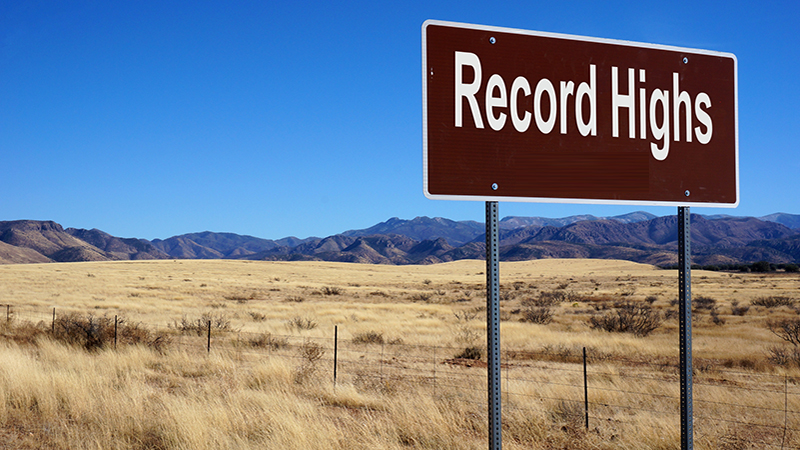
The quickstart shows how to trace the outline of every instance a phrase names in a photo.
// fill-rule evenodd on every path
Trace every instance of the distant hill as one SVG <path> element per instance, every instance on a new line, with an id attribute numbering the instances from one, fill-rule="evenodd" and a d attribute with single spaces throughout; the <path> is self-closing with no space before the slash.
<path id="1" fill-rule="evenodd" d="M 95 247 L 103 252 L 103 256 L 109 259 L 125 260 L 130 259 L 163 259 L 171 257 L 165 252 L 161 251 L 149 241 L 143 239 L 129 238 L 118 238 L 97 229 L 87 230 L 83 229 L 67 228 L 65 232 Z"/>
<path id="2" fill-rule="evenodd" d="M 500 257 L 505 260 L 522 260 L 542 258 L 591 258 L 622 259 L 661 265 L 677 263 L 677 217 L 665 216 L 642 221 L 632 220 L 628 222 L 613 219 L 598 219 L 573 222 L 565 226 L 541 226 L 533 225 L 502 229 L 500 237 Z M 481 232 L 465 245 L 453 245 L 444 237 L 419 240 L 400 234 L 380 234 L 356 237 L 344 234 L 313 241 L 293 248 L 280 246 L 247 258 L 272 260 L 305 259 L 392 264 L 411 264 L 444 262 L 462 259 L 481 259 L 486 256 L 482 226 Z M 791 242 L 796 232 L 783 225 L 754 218 L 729 217 L 712 220 L 693 214 L 691 231 L 692 235 L 693 262 L 697 264 L 719 264 L 750 263 L 765 259 L 775 263 L 788 263 L 800 260 L 783 241 Z M 379 229 L 400 232 L 407 230 L 418 233 L 415 223 L 426 225 L 426 235 L 434 236 L 432 224 L 448 225 L 448 221 L 433 221 L 427 218 L 417 218 L 410 221 L 391 220 L 381 224 Z M 533 220 L 516 223 L 543 223 Z M 438 234 L 449 236 L 445 231 Z M 349 233 L 359 235 L 367 232 Z M 466 234 L 459 239 L 465 241 Z"/>
<path id="3" fill-rule="evenodd" d="M 280 246 L 275 241 L 231 233 L 214 233 L 206 230 L 205 232 L 186 234 L 169 238 L 165 240 L 156 239 L 151 242 L 154 247 L 174 258 L 199 259 L 218 259 L 223 258 L 232 259 L 247 256 Z"/>
<path id="4" fill-rule="evenodd" d="M 394 218 L 362 230 L 351 230 L 328 237 L 299 239 L 294 237 L 272 240 L 229 233 L 199 232 L 150 241 L 142 239 L 116 237 L 96 229 L 64 229 L 56 222 L 24 220 L 0 222 L 0 263 L 29 263 L 173 258 L 276 260 L 316 260 L 381 264 L 428 264 L 465 259 L 484 259 L 484 224 L 472 221 L 454 221 L 443 218 L 416 217 L 410 220 Z M 642 211 L 615 217 L 575 216 L 558 219 L 534 217 L 506 217 L 501 221 L 500 246 L 501 259 L 510 261 L 546 258 L 588 258 L 621 259 L 659 265 L 668 265 L 677 263 L 677 218 L 673 216 L 656 217 Z M 692 215 L 692 263 L 707 265 L 750 263 L 765 260 L 775 264 L 800 262 L 800 229 L 791 227 L 798 216 L 780 213 L 759 218 L 745 217 Z"/>
<path id="5" fill-rule="evenodd" d="M 69 229 L 65 230 L 61 225 L 52 221 L 18 220 L 18 221 L 0 221 L 0 262 L 8 263 L 56 262 L 95 261 L 137 259 L 154 259 L 169 258 L 169 255 L 159 251 L 146 240 L 117 238 L 98 230 Z"/>
<path id="6" fill-rule="evenodd" d="M 622 223 L 631 223 L 651 220 L 658 216 L 642 211 L 627 214 L 610 217 L 598 217 L 591 215 L 579 215 L 562 218 L 526 217 L 516 217 L 512 216 L 506 217 L 501 220 L 499 225 L 501 229 L 515 229 L 532 226 L 544 227 L 548 226 L 557 227 L 561 227 L 573 224 L 579 222 L 588 221 L 611 220 Z M 480 224 L 482 229 L 484 224 Z"/>
<path id="7" fill-rule="evenodd" d="M 472 221 L 462 221 L 458 222 L 442 218 L 417 217 L 412 220 L 405 220 L 394 217 L 385 222 L 380 223 L 366 229 L 345 231 L 343 235 L 356 237 L 383 234 L 399 234 L 419 241 L 442 238 L 452 245 L 462 245 L 472 240 L 478 235 L 484 232 L 485 228 L 484 224 Z"/>
<path id="8" fill-rule="evenodd" d="M 760 220 L 774 222 L 782 224 L 792 229 L 796 229 L 800 228 L 800 215 L 795 215 L 783 213 L 776 213 L 761 217 Z"/>

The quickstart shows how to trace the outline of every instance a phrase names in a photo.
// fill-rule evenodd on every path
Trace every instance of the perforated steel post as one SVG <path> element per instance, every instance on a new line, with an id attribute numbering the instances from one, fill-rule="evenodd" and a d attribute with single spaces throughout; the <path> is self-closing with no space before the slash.
<path id="1" fill-rule="evenodd" d="M 498 450 L 502 449 L 501 406 L 501 380 L 500 347 L 499 289 L 499 239 L 498 202 L 486 202 L 486 238 L 487 316 L 488 389 L 489 425 L 489 450 Z"/>
<path id="2" fill-rule="evenodd" d="M 692 319 L 691 286 L 690 228 L 690 207 L 678 207 L 678 244 L 679 288 L 679 322 L 680 344 L 680 380 L 681 402 L 681 450 L 693 450 L 693 404 L 692 393 L 693 389 L 692 372 Z"/>

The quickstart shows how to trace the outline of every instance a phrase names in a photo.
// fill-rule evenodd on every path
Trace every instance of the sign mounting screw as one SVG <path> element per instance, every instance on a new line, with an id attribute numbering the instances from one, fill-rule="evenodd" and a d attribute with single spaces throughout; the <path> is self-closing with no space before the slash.
<path id="1" fill-rule="evenodd" d="M 685 57 L 683 57 L 683 62 L 684 64 L 688 64 L 688 57 L 683 56 Z"/>
<path id="2" fill-rule="evenodd" d="M 492 187 L 492 190 L 496 190 L 498 189 L 498 185 L 497 183 L 493 183 L 491 187 Z"/>
<path id="3" fill-rule="evenodd" d="M 493 36 L 489 38 L 489 42 L 492 44 L 495 44 L 496 42 L 495 36 L 494 38 Z"/>
<path id="4" fill-rule="evenodd" d="M 690 191 L 688 190 L 687 189 L 684 193 L 686 197 L 689 197 L 690 195 Z"/>

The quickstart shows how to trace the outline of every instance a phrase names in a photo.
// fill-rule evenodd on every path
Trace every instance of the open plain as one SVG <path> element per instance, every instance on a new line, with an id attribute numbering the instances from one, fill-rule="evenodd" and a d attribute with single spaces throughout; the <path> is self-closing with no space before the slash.
<path id="1" fill-rule="evenodd" d="M 269 262 L 218 260 L 165 260 L 0 265 L 0 360 L 0 440 L 5 448 L 102 449 L 244 449 L 249 448 L 318 449 L 477 449 L 486 447 L 485 293 L 485 262 L 465 261 L 424 266 L 395 266 L 313 262 Z M 503 351 L 504 447 L 511 449 L 679 449 L 677 272 L 624 261 L 552 259 L 501 263 L 501 339 Z M 800 448 L 800 353 L 785 326 L 799 318 L 800 276 L 796 273 L 738 273 L 694 271 L 695 446 L 700 449 Z M 584 383 L 583 349 L 587 354 L 587 387 Z M 628 328 L 614 324 L 630 319 Z M 110 331 L 119 325 L 119 339 Z"/>

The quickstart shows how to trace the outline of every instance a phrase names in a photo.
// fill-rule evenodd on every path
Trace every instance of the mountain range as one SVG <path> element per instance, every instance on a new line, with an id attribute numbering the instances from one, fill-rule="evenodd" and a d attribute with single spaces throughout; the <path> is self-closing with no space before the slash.
<path id="1" fill-rule="evenodd" d="M 465 259 L 481 259 L 485 258 L 484 223 L 472 221 L 454 221 L 443 218 L 418 217 L 411 220 L 393 218 L 365 229 L 347 231 L 329 237 L 300 239 L 294 237 L 272 240 L 231 233 L 199 232 L 152 240 L 116 237 L 99 230 L 64 228 L 56 222 L 27 220 L 0 221 L 0 263 L 30 263 L 183 258 L 200 259 L 311 260 L 388 264 L 428 264 Z M 677 216 L 658 217 L 645 212 L 636 212 L 620 216 L 600 217 L 585 215 L 554 219 L 537 217 L 505 217 L 500 222 L 500 259 L 511 261 L 547 258 L 588 258 L 621 259 L 659 265 L 671 265 L 677 262 Z M 703 265 L 720 265 L 768 261 L 775 264 L 800 262 L 800 215 L 778 213 L 758 218 L 721 215 L 711 216 L 691 215 L 692 262 Z"/>

